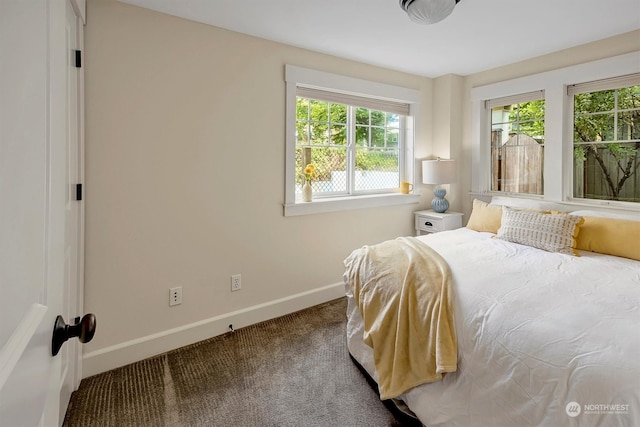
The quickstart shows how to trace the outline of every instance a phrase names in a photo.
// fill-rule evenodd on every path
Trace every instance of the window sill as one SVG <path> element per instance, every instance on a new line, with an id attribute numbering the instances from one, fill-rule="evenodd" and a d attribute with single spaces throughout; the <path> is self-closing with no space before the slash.
<path id="1" fill-rule="evenodd" d="M 550 203 L 567 206 L 568 210 L 585 210 L 592 209 L 617 211 L 636 212 L 640 212 L 640 203 L 609 200 L 583 199 L 577 198 L 571 198 L 561 201 L 545 199 L 544 196 L 518 193 L 492 192 L 469 191 L 469 195 L 475 197 L 490 203 L 492 196 L 500 196 L 545 203 Z"/>
<path id="2" fill-rule="evenodd" d="M 617 210 L 631 212 L 640 212 L 640 203 L 635 202 L 631 202 L 608 200 L 586 199 L 574 198 L 570 198 L 563 203 L 570 206 L 575 206 L 583 210 L 592 208 Z"/>
<path id="3" fill-rule="evenodd" d="M 343 211 L 366 208 L 407 204 L 417 204 L 420 200 L 420 195 L 416 194 L 407 194 L 392 193 L 394 194 L 370 195 L 329 198 L 322 198 L 316 199 L 311 202 L 299 202 L 291 204 L 284 204 L 284 216 L 294 216 Z"/>

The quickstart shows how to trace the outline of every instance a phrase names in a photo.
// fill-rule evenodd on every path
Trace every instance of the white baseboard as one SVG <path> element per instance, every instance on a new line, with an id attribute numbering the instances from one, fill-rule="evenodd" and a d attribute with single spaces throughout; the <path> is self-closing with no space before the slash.
<path id="1" fill-rule="evenodd" d="M 85 378 L 122 366 L 228 332 L 228 324 L 233 324 L 236 329 L 288 314 L 344 296 L 344 283 L 338 283 L 327 286 L 232 312 L 161 332 L 125 342 L 84 354 L 82 362 L 82 377 Z"/>

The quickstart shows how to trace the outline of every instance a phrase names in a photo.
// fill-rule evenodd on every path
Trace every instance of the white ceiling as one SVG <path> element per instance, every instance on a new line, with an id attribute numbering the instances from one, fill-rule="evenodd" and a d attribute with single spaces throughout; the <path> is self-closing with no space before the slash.
<path id="1" fill-rule="evenodd" d="M 438 23 L 428 26 L 412 23 L 396 0 L 120 0 L 126 3 L 270 40 L 361 62 L 429 77 L 435 77 L 449 73 L 467 75 L 634 30 L 640 28 L 640 0 L 461 0 L 449 17 Z"/>

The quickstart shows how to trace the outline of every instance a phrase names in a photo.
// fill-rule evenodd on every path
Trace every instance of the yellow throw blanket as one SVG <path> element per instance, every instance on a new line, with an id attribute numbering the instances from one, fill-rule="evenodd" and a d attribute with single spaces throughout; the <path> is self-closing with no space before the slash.
<path id="1" fill-rule="evenodd" d="M 396 397 L 410 389 L 421 384 L 440 380 L 443 373 L 457 371 L 457 343 L 454 318 L 453 297 L 450 285 L 450 268 L 438 253 L 414 237 L 402 237 L 353 251 L 345 260 L 345 281 L 351 288 L 364 322 L 364 342 L 373 349 L 375 367 L 377 373 L 380 396 L 383 400 Z"/>

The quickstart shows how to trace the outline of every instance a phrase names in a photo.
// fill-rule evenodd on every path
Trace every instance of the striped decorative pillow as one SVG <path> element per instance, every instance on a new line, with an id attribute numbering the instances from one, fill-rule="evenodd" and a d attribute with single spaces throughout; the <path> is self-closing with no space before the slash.
<path id="1" fill-rule="evenodd" d="M 578 255 L 576 249 L 576 239 L 580 226 L 584 220 L 581 216 L 562 214 L 548 214 L 527 210 L 518 210 L 503 206 L 501 226 L 497 233 L 496 238 L 549 251 L 573 255 Z"/>

